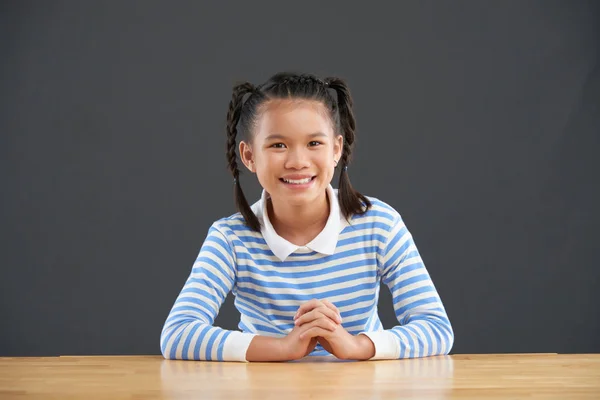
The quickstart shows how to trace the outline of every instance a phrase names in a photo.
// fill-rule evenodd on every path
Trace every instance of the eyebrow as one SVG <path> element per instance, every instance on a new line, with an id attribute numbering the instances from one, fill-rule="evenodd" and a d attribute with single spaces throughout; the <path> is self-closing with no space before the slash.
<path id="1" fill-rule="evenodd" d="M 268 136 L 267 136 L 265 140 L 281 139 L 285 139 L 286 137 L 280 134 L 272 134 Z M 320 137 L 327 137 L 327 134 L 321 132 L 318 132 L 307 135 L 311 138 Z"/>

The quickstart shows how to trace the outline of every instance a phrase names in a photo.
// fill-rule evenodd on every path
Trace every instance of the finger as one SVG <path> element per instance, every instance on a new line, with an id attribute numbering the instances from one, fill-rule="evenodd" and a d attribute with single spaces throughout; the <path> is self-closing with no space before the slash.
<path id="1" fill-rule="evenodd" d="M 297 326 L 300 326 L 304 324 L 309 323 L 320 318 L 329 318 L 324 314 L 320 312 L 321 308 L 323 309 L 326 307 L 322 307 L 317 309 L 315 309 L 304 314 L 295 320 L 294 324 Z"/>
<path id="2" fill-rule="evenodd" d="M 327 336 L 332 332 L 336 330 L 337 325 L 327 318 L 320 318 L 322 319 L 317 319 L 307 324 L 302 325 L 301 329 L 299 330 L 299 334 L 301 338 L 305 338 L 307 336 L 303 336 L 303 333 L 311 329 L 315 328 L 319 328 L 323 331 L 328 331 Z M 319 336 L 318 334 L 314 336 Z"/>
<path id="3" fill-rule="evenodd" d="M 300 339 L 302 340 L 308 337 L 329 337 L 331 333 L 332 332 L 328 330 L 317 326 L 309 329 L 300 334 Z"/>
<path id="4" fill-rule="evenodd" d="M 339 320 L 333 317 L 331 318 L 335 320 L 339 323 L 343 322 L 342 321 L 341 313 L 333 303 L 326 299 L 320 300 L 313 299 L 313 300 L 303 304 L 299 309 L 295 316 L 294 315 L 294 320 L 297 320 L 301 316 L 309 311 L 310 311 L 310 307 L 316 308 L 320 305 L 324 305 L 339 315 Z"/>
<path id="5" fill-rule="evenodd" d="M 294 319 L 296 319 L 302 315 L 321 305 L 322 305 L 321 301 L 317 299 L 313 299 L 302 304 L 297 311 L 296 315 L 295 315 Z"/>
<path id="6" fill-rule="evenodd" d="M 301 316 L 295 321 L 295 325 L 298 326 L 310 322 L 319 318 L 324 318 L 322 317 L 328 318 L 338 324 L 341 323 L 341 317 L 335 312 L 325 306 L 321 306 Z"/>
<path id="7" fill-rule="evenodd" d="M 327 307 L 339 315 L 340 319 L 340 324 L 341 322 L 341 313 L 339 310 L 333 303 L 326 299 L 321 300 L 321 302 L 327 306 L 325 307 Z"/>
<path id="8" fill-rule="evenodd" d="M 342 320 L 341 314 L 337 308 L 337 307 L 327 300 L 322 300 L 321 302 L 326 307 L 322 307 L 318 308 L 318 309 L 330 318 L 336 322 L 341 324 Z"/>

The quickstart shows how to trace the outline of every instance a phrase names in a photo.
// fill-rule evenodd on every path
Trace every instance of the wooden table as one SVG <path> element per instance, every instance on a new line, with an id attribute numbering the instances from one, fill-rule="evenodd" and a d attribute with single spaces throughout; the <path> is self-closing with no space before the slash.
<path id="1" fill-rule="evenodd" d="M 165 360 L 159 356 L 105 356 L 30 358 L 0 358 L 0 399 L 185 399 L 334 399 L 446 399 L 511 398 L 600 399 L 600 354 L 572 355 L 542 354 L 501 354 L 497 355 L 458 355 L 417 359 L 386 361 L 346 362 L 327 357 L 315 357 L 287 363 L 230 363 Z"/>

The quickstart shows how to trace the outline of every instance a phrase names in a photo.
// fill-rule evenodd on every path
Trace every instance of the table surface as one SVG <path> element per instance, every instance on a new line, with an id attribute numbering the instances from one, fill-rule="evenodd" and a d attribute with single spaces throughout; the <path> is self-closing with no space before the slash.
<path id="1" fill-rule="evenodd" d="M 32 358 L 0 358 L 0 399 L 148 399 L 281 399 L 286 398 L 319 399 L 378 399 L 395 398 L 444 399 L 511 398 L 600 399 L 600 354 L 491 354 L 487 355 L 458 355 L 399 360 L 373 361 L 343 361 L 330 357 L 309 357 L 299 361 L 280 363 L 245 363 L 166 360 L 159 356 L 79 356 Z"/>

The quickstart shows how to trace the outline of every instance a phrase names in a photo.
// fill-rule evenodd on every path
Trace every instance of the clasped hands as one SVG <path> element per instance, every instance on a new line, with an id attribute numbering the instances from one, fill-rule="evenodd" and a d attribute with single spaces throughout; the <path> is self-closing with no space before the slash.
<path id="1" fill-rule="evenodd" d="M 284 347 L 289 359 L 299 359 L 311 353 L 318 343 L 327 351 L 339 359 L 350 360 L 367 360 L 375 355 L 375 347 L 371 340 L 365 335 L 352 335 L 341 325 L 342 321 L 341 315 L 336 306 L 329 301 L 313 299 L 301 305 L 294 317 L 294 328 L 283 340 Z"/>

